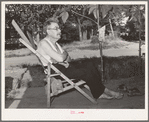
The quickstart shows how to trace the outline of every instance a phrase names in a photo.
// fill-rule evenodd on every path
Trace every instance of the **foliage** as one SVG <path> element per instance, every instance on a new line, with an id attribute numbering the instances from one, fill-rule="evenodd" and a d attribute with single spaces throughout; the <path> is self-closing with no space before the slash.
<path id="1" fill-rule="evenodd" d="M 144 17 L 145 11 L 145 6 L 135 5 L 131 7 L 130 12 L 130 17 L 129 21 L 128 21 L 126 26 L 126 30 L 128 34 L 128 40 L 139 40 L 139 28 L 140 30 L 140 39 L 145 40 L 145 15 Z"/>
<path id="2" fill-rule="evenodd" d="M 98 26 L 97 26 L 99 23 L 99 27 L 106 26 L 106 30 L 107 34 L 110 32 L 109 19 L 111 19 L 114 30 L 120 32 L 121 31 L 129 34 L 130 39 L 134 39 L 134 37 L 138 37 L 139 29 L 140 22 L 141 24 L 142 39 L 144 38 L 145 22 L 145 7 L 141 6 L 142 8 L 138 8 L 139 5 L 89 5 L 91 4 L 83 5 L 58 5 L 38 4 L 6 4 L 6 20 L 5 18 L 6 29 L 7 33 L 6 34 L 6 39 L 10 39 L 8 38 L 13 34 L 9 35 L 8 33 L 12 31 L 13 28 L 11 24 L 12 19 L 13 19 L 17 22 L 27 36 L 27 31 L 31 33 L 31 35 L 35 37 L 39 34 L 40 34 L 40 38 L 43 38 L 44 36 L 42 29 L 43 23 L 47 20 L 51 18 L 54 18 L 58 20 L 62 29 L 62 38 L 71 41 L 78 40 L 79 35 L 86 31 L 90 34 L 92 29 L 94 30 L 93 34 L 97 35 Z M 124 18 L 128 16 L 129 20 L 126 26 L 121 26 L 121 23 L 123 19 Z M 139 19 L 139 13 L 138 13 L 140 9 L 141 9 L 141 19 Z M 99 20 L 96 19 L 99 17 Z"/>
<path id="3" fill-rule="evenodd" d="M 73 41 L 79 40 L 78 32 L 79 34 L 77 27 L 78 29 L 76 22 L 74 22 L 76 21 L 72 22 L 70 17 L 65 24 L 65 25 L 62 30 L 61 32 L 62 34 L 61 39 L 58 41 L 61 43 L 69 43 Z"/>
<path id="4" fill-rule="evenodd" d="M 46 5 L 26 4 L 12 4 L 10 5 L 6 5 L 6 25 L 12 27 L 11 24 L 12 19 L 15 19 L 16 21 L 24 32 L 25 34 L 27 30 L 28 31 L 34 36 L 38 33 L 40 33 L 41 36 L 42 34 L 42 28 L 43 24 L 46 20 L 50 18 L 54 18 L 57 19 L 61 17 L 64 23 L 65 23 L 67 18 L 68 18 L 68 12 L 66 12 L 63 8 L 62 9 L 60 4 L 60 6 L 54 5 Z"/>

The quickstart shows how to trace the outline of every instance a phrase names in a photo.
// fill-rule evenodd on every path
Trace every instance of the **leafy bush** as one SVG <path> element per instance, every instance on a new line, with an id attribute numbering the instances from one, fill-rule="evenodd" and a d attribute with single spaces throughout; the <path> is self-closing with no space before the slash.
<path id="1" fill-rule="evenodd" d="M 95 35 L 91 37 L 91 43 L 96 44 L 94 43 L 99 43 L 99 41 L 98 36 L 95 36 Z"/>
<path id="2" fill-rule="evenodd" d="M 142 64 L 140 64 L 139 59 L 139 57 L 135 56 L 128 56 L 112 57 L 105 57 L 104 55 L 103 60 L 104 75 L 104 79 L 108 80 L 112 79 L 127 78 L 133 77 L 137 76 L 141 74 L 142 78 L 143 77 L 145 76 L 145 63 L 146 62 L 142 61 Z M 88 58 L 76 60 L 75 59 L 74 63 L 79 63 L 80 61 L 84 63 L 81 64 L 84 64 L 88 62 L 93 62 L 97 68 L 100 76 L 101 74 L 101 59 L 99 58 L 93 57 L 95 58 Z M 139 70 L 140 66 L 142 66 L 142 71 L 140 74 Z"/>

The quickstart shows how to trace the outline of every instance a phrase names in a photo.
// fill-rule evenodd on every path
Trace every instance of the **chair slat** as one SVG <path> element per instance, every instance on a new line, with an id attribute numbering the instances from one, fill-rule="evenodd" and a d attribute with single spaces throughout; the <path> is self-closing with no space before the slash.
<path id="1" fill-rule="evenodd" d="M 67 91 L 75 87 L 71 85 L 69 86 L 68 86 L 64 88 L 63 89 L 63 90 L 58 91 L 58 95 L 59 94 L 63 92 Z M 78 82 L 73 85 L 77 86 L 80 86 L 84 84 L 85 84 L 85 82 L 81 80 L 81 81 Z M 51 92 L 51 97 L 54 96 L 53 92 L 52 94 Z"/>
<path id="2" fill-rule="evenodd" d="M 61 75 L 59 74 L 51 74 L 50 76 L 52 77 Z"/>

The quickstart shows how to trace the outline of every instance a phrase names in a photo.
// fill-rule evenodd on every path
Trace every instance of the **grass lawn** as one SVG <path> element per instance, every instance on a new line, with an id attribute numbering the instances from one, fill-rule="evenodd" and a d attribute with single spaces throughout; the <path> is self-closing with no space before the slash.
<path id="1" fill-rule="evenodd" d="M 90 40 L 82 40 L 84 41 L 79 42 L 81 41 L 75 41 L 71 43 L 67 44 L 61 44 L 63 48 L 67 50 L 68 52 L 72 52 L 76 50 L 99 50 L 99 43 L 97 42 L 92 43 L 92 41 Z M 132 43 L 134 42 L 129 42 L 116 38 L 111 40 L 109 39 L 105 40 L 103 43 L 103 49 L 119 48 L 121 48 L 127 46 Z M 5 50 L 5 58 L 17 57 L 21 57 L 25 56 L 32 55 L 32 53 L 29 49 L 23 48 L 22 49 L 14 50 Z"/>

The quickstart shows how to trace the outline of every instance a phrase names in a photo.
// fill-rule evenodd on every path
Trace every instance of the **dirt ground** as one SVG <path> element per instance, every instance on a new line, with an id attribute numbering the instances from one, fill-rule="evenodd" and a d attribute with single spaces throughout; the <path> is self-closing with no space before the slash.
<path id="1" fill-rule="evenodd" d="M 95 104 L 91 103 L 91 102 L 79 93 L 78 91 L 74 90 L 69 90 L 71 91 L 58 95 L 60 96 L 55 97 L 51 105 L 51 108 L 67 108 L 65 109 L 72 108 L 77 108 L 82 109 L 80 108 L 87 109 L 96 109 L 100 108 L 105 109 L 144 109 L 145 107 L 145 95 L 139 96 L 135 96 L 131 97 L 127 96 L 127 92 L 123 92 L 124 94 L 124 95 L 123 99 L 121 99 L 117 100 L 117 99 L 108 100 L 102 99 L 96 101 L 99 103 Z M 45 88 L 43 87 L 30 87 L 32 88 L 27 88 L 23 96 L 20 98 L 21 100 L 17 107 L 18 108 L 31 108 L 29 109 L 36 108 L 47 108 L 47 103 L 46 99 Z M 144 92 L 144 82 L 142 81 L 141 80 L 139 84 L 135 82 L 133 78 L 129 78 L 127 79 L 111 80 L 110 82 L 105 84 L 105 86 L 113 90 L 117 91 L 117 86 L 124 83 L 125 84 L 130 88 L 137 87 L 143 94 Z M 10 105 L 15 101 L 11 99 L 7 99 L 6 104 L 6 108 L 11 108 Z M 87 89 L 83 88 L 83 90 L 91 96 L 90 92 Z"/>
<path id="2" fill-rule="evenodd" d="M 72 90 L 70 91 L 62 94 L 54 98 L 53 102 L 52 103 L 51 108 L 97 108 L 108 109 L 144 109 L 145 107 L 145 95 L 131 97 L 127 96 L 127 92 L 122 92 L 125 94 L 124 95 L 123 99 L 117 100 L 115 99 L 111 100 L 107 100 L 101 99 L 103 100 L 98 100 L 98 104 L 93 104 L 78 92 L 76 90 Z M 20 88 L 18 91 L 18 96 L 20 96 L 16 99 L 6 99 L 5 103 L 5 107 L 7 108 L 11 108 L 13 103 L 19 103 L 14 106 L 17 108 L 46 108 L 47 106 L 46 96 L 44 87 L 32 87 L 25 89 L 26 90 Z M 29 65 L 35 64 L 39 64 L 36 57 L 33 55 L 29 55 L 27 56 L 21 57 L 17 57 L 5 58 L 5 77 L 13 77 L 13 78 L 18 76 L 19 78 L 19 74 L 25 70 L 15 67 L 21 64 L 31 64 Z M 141 93 L 145 93 L 145 79 L 143 78 L 131 77 L 129 78 L 113 79 L 109 81 L 104 83 L 105 86 L 113 90 L 117 91 L 117 87 L 122 84 L 124 84 L 129 88 L 134 88 L 134 87 L 138 88 L 141 92 Z M 134 45 L 129 45 L 131 46 L 124 47 L 121 49 L 112 49 L 104 50 L 104 54 L 107 56 L 111 56 L 116 57 L 125 55 L 126 56 L 137 56 L 138 54 L 138 44 L 135 43 Z M 88 57 L 92 57 L 96 56 L 99 57 L 99 51 L 90 51 L 86 50 L 84 51 L 80 51 L 78 49 L 78 51 L 70 52 L 70 56 L 71 55 L 73 59 Z M 89 95 L 91 95 L 89 91 L 83 88 Z M 28 50 L 27 53 L 29 53 Z"/>

